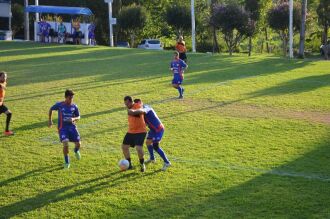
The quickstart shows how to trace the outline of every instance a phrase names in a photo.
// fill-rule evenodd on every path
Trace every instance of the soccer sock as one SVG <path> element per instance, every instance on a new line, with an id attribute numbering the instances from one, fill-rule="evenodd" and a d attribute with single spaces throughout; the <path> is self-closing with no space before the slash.
<path id="1" fill-rule="evenodd" d="M 129 162 L 129 167 L 132 167 L 131 160 L 131 158 L 127 158 L 127 159 Z"/>
<path id="2" fill-rule="evenodd" d="M 144 164 L 144 159 L 142 159 L 144 158 L 140 159 L 140 164 Z"/>
<path id="3" fill-rule="evenodd" d="M 80 149 L 75 147 L 74 150 L 74 151 L 76 154 L 79 150 Z"/>
<path id="4" fill-rule="evenodd" d="M 66 164 L 69 164 L 70 162 L 69 156 L 68 155 L 64 155 L 64 159 Z"/>
<path id="5" fill-rule="evenodd" d="M 181 97 L 183 92 L 182 91 L 182 87 L 180 86 L 178 88 L 179 94 Z"/>
<path id="6" fill-rule="evenodd" d="M 169 163 L 169 161 L 165 154 L 165 152 L 159 147 L 157 150 L 157 152 L 161 157 L 163 159 L 165 163 Z"/>
<path id="7" fill-rule="evenodd" d="M 8 115 L 7 113 L 6 123 L 6 127 L 5 131 L 9 131 L 9 126 L 12 114 L 13 113 L 9 113 Z"/>
<path id="8" fill-rule="evenodd" d="M 147 147 L 149 152 L 150 158 L 150 160 L 155 160 L 154 154 L 153 151 L 153 145 L 148 145 Z"/>

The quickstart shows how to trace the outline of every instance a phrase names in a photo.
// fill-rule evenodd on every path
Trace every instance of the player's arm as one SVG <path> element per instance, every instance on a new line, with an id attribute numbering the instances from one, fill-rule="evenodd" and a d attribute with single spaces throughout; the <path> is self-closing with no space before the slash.
<path id="1" fill-rule="evenodd" d="M 74 123 L 79 120 L 80 120 L 80 113 L 78 108 L 76 105 L 76 109 L 74 113 L 74 117 L 71 118 L 72 123 Z"/>
<path id="2" fill-rule="evenodd" d="M 51 127 L 53 124 L 52 119 L 52 115 L 53 111 L 52 108 L 50 108 L 48 116 L 48 127 Z"/>
<path id="3" fill-rule="evenodd" d="M 143 108 L 139 109 L 135 109 L 137 110 L 129 109 L 128 110 L 128 115 L 132 115 L 133 116 L 138 115 L 146 113 L 145 112 Z"/>
<path id="4" fill-rule="evenodd" d="M 0 83 L 0 95 L 1 93 L 0 100 L 0 106 L 3 105 L 4 98 L 3 95 L 3 90 L 5 89 Z"/>

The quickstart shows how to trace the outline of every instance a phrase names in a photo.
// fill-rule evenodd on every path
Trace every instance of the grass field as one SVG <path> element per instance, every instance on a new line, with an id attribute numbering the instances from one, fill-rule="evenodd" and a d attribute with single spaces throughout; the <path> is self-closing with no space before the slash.
<path id="1" fill-rule="evenodd" d="M 229 56 L 225 55 L 189 54 L 189 68 L 185 75 L 185 100 L 174 99 L 178 92 L 169 86 L 173 75 L 167 70 L 173 53 L 167 51 L 157 52 L 129 49 L 112 49 L 105 47 L 90 47 L 63 45 L 43 45 L 30 43 L 0 42 L 0 70 L 7 70 L 9 77 L 5 103 L 13 111 L 12 126 L 16 136 L 0 138 L 0 218 L 202 218 L 330 218 L 330 62 L 319 60 L 289 60 L 273 56 L 257 55 L 250 58 L 242 55 Z M 146 103 L 151 104 L 166 127 L 165 136 L 161 144 L 173 164 L 166 172 L 159 171 L 162 165 L 159 158 L 157 163 L 147 166 L 147 173 L 140 173 L 138 169 L 124 172 L 118 172 L 117 162 L 123 157 L 120 146 L 127 129 L 127 113 L 123 104 L 125 94 L 140 98 Z M 56 128 L 47 128 L 48 110 L 56 101 L 63 100 L 64 90 L 71 87 L 76 93 L 75 100 L 82 115 L 78 125 L 82 140 L 82 160 L 77 161 L 71 156 L 71 169 L 63 170 L 62 147 L 58 139 Z M 139 164 L 135 151 L 132 156 L 133 164 Z M 4 126 L 5 118 L 2 114 L 0 121 Z M 73 155 L 73 145 L 70 145 L 70 154 Z"/>

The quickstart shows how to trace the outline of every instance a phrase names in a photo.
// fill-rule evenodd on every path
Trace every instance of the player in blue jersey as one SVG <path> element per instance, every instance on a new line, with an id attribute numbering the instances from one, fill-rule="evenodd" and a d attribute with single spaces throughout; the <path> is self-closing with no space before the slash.
<path id="1" fill-rule="evenodd" d="M 68 155 L 69 151 L 68 147 L 70 142 L 74 142 L 75 146 L 74 150 L 76 158 L 79 160 L 81 159 L 80 148 L 81 144 L 80 140 L 80 136 L 76 126 L 76 122 L 80 119 L 80 114 L 77 105 L 73 103 L 73 99 L 74 93 L 72 90 L 65 90 L 65 100 L 61 102 L 58 102 L 50 108 L 49 113 L 49 117 L 48 126 L 51 127 L 53 123 L 52 120 L 52 115 L 53 111 L 58 111 L 58 129 L 60 141 L 63 143 L 63 151 L 65 163 L 64 165 L 65 169 L 70 167 L 70 160 Z"/>
<path id="2" fill-rule="evenodd" d="M 128 110 L 128 114 L 133 116 L 136 115 L 144 114 L 144 118 L 147 125 L 149 129 L 146 142 L 147 146 L 150 156 L 149 160 L 145 163 L 155 162 L 155 159 L 153 150 L 155 150 L 160 156 L 163 159 L 164 163 L 162 170 L 165 171 L 171 164 L 167 157 L 165 153 L 159 145 L 164 133 L 164 126 L 158 117 L 156 113 L 152 107 L 148 105 L 143 104 L 141 100 L 139 99 L 135 99 L 134 102 L 139 104 L 143 107 L 139 109 L 132 109 Z"/>
<path id="3" fill-rule="evenodd" d="M 184 61 L 179 58 L 179 54 L 176 50 L 176 52 L 174 52 L 174 58 L 170 64 L 170 69 L 173 73 L 173 75 L 172 86 L 179 91 L 179 98 L 182 99 L 183 97 L 184 89 L 182 86 L 183 81 L 184 77 L 184 70 L 188 68 L 188 66 Z"/>

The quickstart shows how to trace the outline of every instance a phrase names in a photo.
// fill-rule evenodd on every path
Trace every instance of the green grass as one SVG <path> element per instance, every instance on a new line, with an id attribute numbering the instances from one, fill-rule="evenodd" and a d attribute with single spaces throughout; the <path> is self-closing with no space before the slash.
<path id="1" fill-rule="evenodd" d="M 242 55 L 229 56 L 225 55 L 188 54 L 189 64 L 184 83 L 186 98 L 176 101 L 177 91 L 170 87 L 171 73 L 167 69 L 173 53 L 166 51 L 158 52 L 129 49 L 112 49 L 105 47 L 90 47 L 26 43 L 0 42 L 0 69 L 8 72 L 9 80 L 5 104 L 13 111 L 12 128 L 17 135 L 10 137 L 0 137 L 0 218 L 217 218 L 330 218 L 330 134 L 330 63 L 322 60 L 289 60 L 273 56 L 259 55 L 249 58 Z M 117 162 L 123 157 L 120 148 L 123 137 L 127 129 L 127 115 L 123 103 L 125 94 L 140 98 L 146 103 L 151 103 L 166 127 L 165 135 L 161 144 L 173 164 L 166 173 L 159 171 L 162 166 L 159 158 L 156 164 L 147 166 L 147 171 L 143 174 L 136 170 L 118 173 Z M 75 100 L 83 116 L 78 126 L 82 139 L 82 160 L 77 162 L 72 155 L 71 169 L 62 170 L 62 148 L 55 128 L 49 129 L 47 125 L 47 114 L 50 106 L 63 99 L 64 90 L 71 87 L 76 93 Z M 136 166 L 139 159 L 134 151 L 132 159 Z M 5 118 L 2 114 L 0 122 L 5 124 Z"/>

